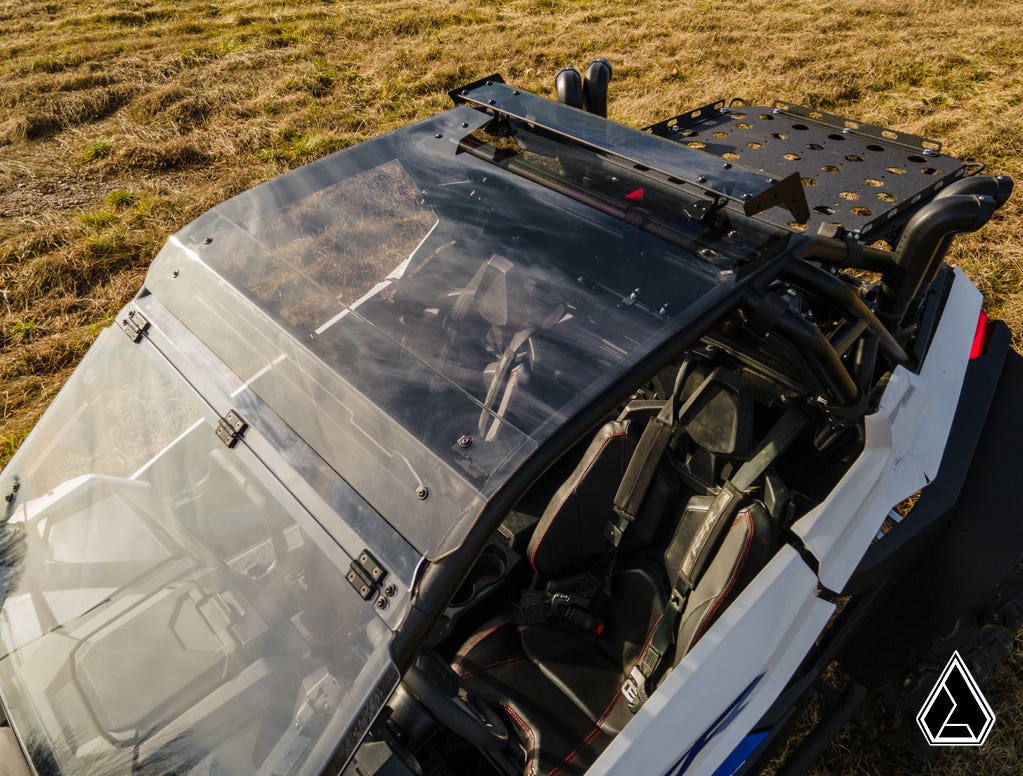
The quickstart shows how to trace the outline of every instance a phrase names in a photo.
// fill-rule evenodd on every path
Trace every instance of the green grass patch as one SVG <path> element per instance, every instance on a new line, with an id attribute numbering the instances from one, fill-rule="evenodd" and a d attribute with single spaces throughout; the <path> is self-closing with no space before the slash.
<path id="1" fill-rule="evenodd" d="M 113 151 L 114 147 L 112 143 L 105 141 L 92 141 L 83 150 L 81 154 L 82 160 L 87 162 L 108 157 Z"/>
<path id="2" fill-rule="evenodd" d="M 118 209 L 130 207 L 138 201 L 137 195 L 127 190 L 116 190 L 111 192 L 106 196 L 106 201 L 109 206 Z"/>
<path id="3" fill-rule="evenodd" d="M 258 157 L 262 162 L 299 162 L 309 160 L 325 155 L 341 148 L 344 144 L 340 139 L 313 132 L 315 133 L 298 133 L 289 135 L 279 142 L 271 146 L 260 150 Z"/>
<path id="4" fill-rule="evenodd" d="M 84 212 L 77 214 L 77 218 L 83 225 L 94 228 L 101 229 L 117 221 L 117 214 L 108 210 L 100 210 L 91 212 Z"/>

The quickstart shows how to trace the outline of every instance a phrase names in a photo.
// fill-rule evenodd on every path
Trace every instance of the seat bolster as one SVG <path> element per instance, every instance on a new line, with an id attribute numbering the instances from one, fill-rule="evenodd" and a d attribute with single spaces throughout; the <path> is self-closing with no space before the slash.
<path id="1" fill-rule="evenodd" d="M 705 633 L 717 618 L 765 565 L 772 553 L 772 524 L 764 506 L 758 501 L 740 509 L 719 549 L 690 597 L 679 627 L 675 658 L 676 665 Z"/>
<path id="2" fill-rule="evenodd" d="M 453 663 L 467 691 L 497 703 L 509 721 L 509 728 L 518 737 L 527 753 L 526 773 L 535 776 L 574 776 L 583 774 L 611 739 L 551 681 L 527 654 L 523 646 L 523 638 L 540 634 L 542 643 L 537 660 L 559 654 L 571 656 L 587 637 L 578 630 L 562 630 L 545 625 L 531 627 L 514 625 L 502 618 L 488 623 L 466 641 Z"/>
<path id="3" fill-rule="evenodd" d="M 613 499 L 638 441 L 638 434 L 630 433 L 631 421 L 614 421 L 604 425 L 594 438 L 573 473 L 556 492 L 535 530 L 527 548 L 528 558 L 534 570 L 542 577 L 551 579 L 595 561 L 607 551 L 609 544 L 604 535 L 604 527 L 613 515 Z"/>

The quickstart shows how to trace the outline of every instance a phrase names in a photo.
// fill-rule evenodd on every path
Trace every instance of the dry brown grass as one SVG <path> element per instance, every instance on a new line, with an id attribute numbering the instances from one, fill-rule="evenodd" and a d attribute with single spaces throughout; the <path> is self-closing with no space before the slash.
<path id="1" fill-rule="evenodd" d="M 139 285 L 149 262 L 166 236 L 217 202 L 295 165 L 445 108 L 445 90 L 496 70 L 526 89 L 547 93 L 556 68 L 606 54 L 615 65 L 611 118 L 636 126 L 721 97 L 742 96 L 755 102 L 783 98 L 940 139 L 948 150 L 1023 180 L 1023 75 L 1023 40 L 1017 28 L 1023 6 L 1016 0 L 994 0 L 981 4 L 935 0 L 787 0 L 758 4 L 729 0 L 654 0 L 611 6 L 604 2 L 547 0 L 416 0 L 341 2 L 238 0 L 223 3 L 137 0 L 112 4 L 0 0 L 0 400 L 0 464 L 13 452 L 94 337 Z M 1017 346 L 1023 343 L 1023 220 L 1017 195 L 981 235 L 960 240 L 949 259 L 964 266 L 985 293 L 991 312 L 1011 322 Z M 1023 771 L 1020 665 L 1018 659 L 998 675 L 1005 714 L 985 751 L 946 754 L 934 773 L 1003 773 Z M 887 773 L 886 761 L 875 749 L 828 760 L 839 772 Z"/>

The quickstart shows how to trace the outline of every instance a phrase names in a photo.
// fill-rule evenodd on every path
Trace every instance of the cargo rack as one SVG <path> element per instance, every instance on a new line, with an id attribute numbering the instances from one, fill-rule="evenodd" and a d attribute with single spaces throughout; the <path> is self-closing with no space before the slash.
<path id="1" fill-rule="evenodd" d="M 810 207 L 810 218 L 804 226 L 770 210 L 759 217 L 780 226 L 830 235 L 841 229 L 849 236 L 871 242 L 894 235 L 908 216 L 951 181 L 980 170 L 943 152 L 939 142 L 776 100 L 771 106 L 756 106 L 738 98 L 726 103 L 722 100 L 645 127 L 645 132 L 674 141 L 683 147 L 780 176 L 798 174 Z"/>

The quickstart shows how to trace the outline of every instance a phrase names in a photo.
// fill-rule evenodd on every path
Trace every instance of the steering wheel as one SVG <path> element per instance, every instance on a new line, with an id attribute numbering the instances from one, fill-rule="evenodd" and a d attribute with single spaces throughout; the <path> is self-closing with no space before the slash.
<path id="1" fill-rule="evenodd" d="M 403 683 L 406 689 L 427 708 L 438 721 L 452 731 L 482 750 L 495 752 L 503 750 L 508 742 L 508 733 L 505 724 L 490 705 L 483 699 L 466 693 L 457 674 L 441 657 L 431 650 L 425 650 L 415 660 L 404 676 Z"/>

